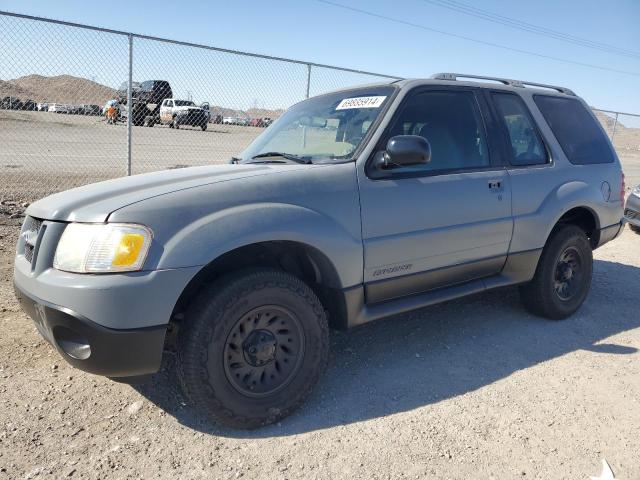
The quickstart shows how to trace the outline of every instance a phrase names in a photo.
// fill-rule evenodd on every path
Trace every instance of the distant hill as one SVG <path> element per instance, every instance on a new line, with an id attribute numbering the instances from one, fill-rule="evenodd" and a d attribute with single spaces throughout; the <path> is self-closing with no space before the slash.
<path id="1" fill-rule="evenodd" d="M 14 96 L 24 100 L 31 99 L 37 102 L 50 102 L 74 104 L 95 104 L 102 105 L 108 100 L 115 96 L 116 90 L 93 81 L 86 79 L 69 75 L 64 75 L 49 77 L 34 74 L 7 81 L 0 81 L 0 96 Z"/>
<path id="2" fill-rule="evenodd" d="M 17 97 L 25 100 L 29 98 L 33 98 L 33 92 L 28 91 L 16 85 L 9 81 L 0 80 L 0 98 L 3 98 L 7 96 Z"/>
<path id="3" fill-rule="evenodd" d="M 615 122 L 615 118 L 604 113 L 600 111 L 594 110 L 594 113 L 596 117 L 600 122 L 606 130 L 611 130 L 613 127 Z M 626 128 L 619 120 L 616 125 L 616 131 L 621 130 Z"/>
<path id="4" fill-rule="evenodd" d="M 210 108 L 213 114 L 225 116 L 257 118 L 263 118 L 267 117 L 275 119 L 282 115 L 285 110 L 281 109 L 275 109 L 273 110 L 261 108 L 261 109 L 252 108 L 245 111 L 218 106 L 211 106 Z"/>

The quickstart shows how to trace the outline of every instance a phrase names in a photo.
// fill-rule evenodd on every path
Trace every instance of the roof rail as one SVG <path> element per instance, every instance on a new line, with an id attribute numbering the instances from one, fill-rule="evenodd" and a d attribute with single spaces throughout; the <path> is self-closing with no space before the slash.
<path id="1" fill-rule="evenodd" d="M 545 84 L 525 81 L 494 77 L 468 74 L 450 73 L 439 73 L 432 75 L 431 79 L 452 81 L 456 81 L 460 78 L 476 79 L 481 80 L 488 80 L 498 82 L 510 86 L 522 88 L 527 87 L 525 86 L 539 87 L 551 89 L 567 95 L 575 96 L 574 92 L 568 88 Z"/>

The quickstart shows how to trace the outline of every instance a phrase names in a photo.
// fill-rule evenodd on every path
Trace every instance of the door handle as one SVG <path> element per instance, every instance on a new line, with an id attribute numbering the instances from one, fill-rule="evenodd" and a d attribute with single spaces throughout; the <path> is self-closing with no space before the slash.
<path id="1" fill-rule="evenodd" d="M 493 191 L 500 191 L 502 190 L 501 185 L 501 181 L 496 181 L 489 181 L 488 184 L 490 190 Z"/>

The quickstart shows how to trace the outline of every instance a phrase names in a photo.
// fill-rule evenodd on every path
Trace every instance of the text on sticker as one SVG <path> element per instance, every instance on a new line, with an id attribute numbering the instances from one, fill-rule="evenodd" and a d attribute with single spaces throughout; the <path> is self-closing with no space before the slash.
<path id="1" fill-rule="evenodd" d="M 364 97 L 357 97 L 344 99 L 340 102 L 336 108 L 336 110 L 351 109 L 374 108 L 378 108 L 383 102 L 386 98 L 386 96 L 368 96 Z"/>

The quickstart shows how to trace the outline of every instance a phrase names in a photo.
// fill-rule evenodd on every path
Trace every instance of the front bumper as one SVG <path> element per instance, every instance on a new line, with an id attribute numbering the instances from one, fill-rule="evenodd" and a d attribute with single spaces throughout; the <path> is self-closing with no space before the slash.
<path id="1" fill-rule="evenodd" d="M 178 125 L 200 126 L 207 123 L 208 120 L 206 116 L 203 112 L 190 112 L 176 115 L 175 119 Z"/>
<path id="2" fill-rule="evenodd" d="M 55 250 L 66 224 L 52 221 L 41 221 L 36 228 L 30 216 L 26 221 L 18 243 L 14 266 L 14 287 L 22 308 L 34 321 L 39 331 L 61 354 L 71 364 L 85 371 L 112 377 L 128 377 L 145 375 L 157 371 L 161 361 L 165 334 L 175 306 L 182 292 L 201 267 L 194 267 L 112 274 L 78 274 L 60 271 L 52 268 Z"/>
<path id="3" fill-rule="evenodd" d="M 624 217 L 625 221 L 635 226 L 640 227 L 640 197 L 633 194 L 628 197 L 625 207 L 624 212 Z"/>
<path id="4" fill-rule="evenodd" d="M 121 330 L 110 329 L 99 325 L 71 310 L 28 295 L 14 284 L 16 296 L 22 308 L 33 320 L 37 329 L 44 338 L 55 347 L 65 360 L 75 367 L 91 373 L 112 377 L 123 377 L 144 376 L 158 371 L 161 363 L 166 329 L 166 325 L 145 328 Z"/>

